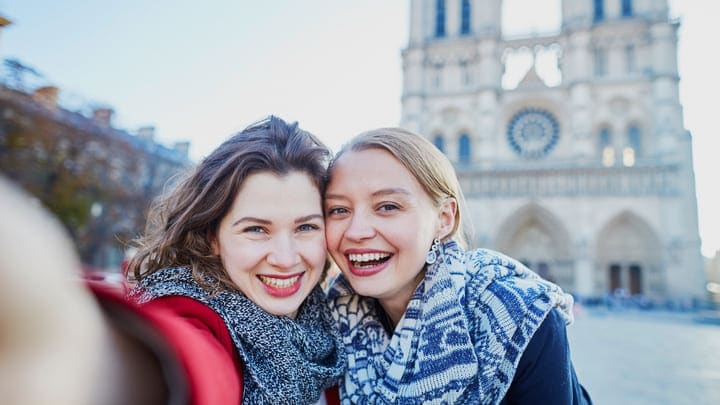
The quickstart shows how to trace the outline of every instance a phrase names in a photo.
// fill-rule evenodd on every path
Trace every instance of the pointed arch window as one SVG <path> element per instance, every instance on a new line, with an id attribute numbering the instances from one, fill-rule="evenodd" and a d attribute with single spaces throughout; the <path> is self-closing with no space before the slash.
<path id="1" fill-rule="evenodd" d="M 632 0 L 622 0 L 621 5 L 621 13 L 622 17 L 630 17 L 633 15 L 633 11 Z"/>
<path id="2" fill-rule="evenodd" d="M 605 16 L 604 9 L 604 0 L 594 0 L 593 15 L 593 20 L 594 22 L 598 22 L 603 20 Z"/>
<path id="3" fill-rule="evenodd" d="M 631 147 L 638 153 L 640 152 L 641 142 L 640 129 L 634 125 L 629 127 L 628 132 L 628 143 L 630 147 Z"/>
<path id="4" fill-rule="evenodd" d="M 598 145 L 601 155 L 603 166 L 608 167 L 615 165 L 615 152 L 613 147 L 609 129 L 607 128 L 601 128 L 598 135 Z"/>
<path id="5" fill-rule="evenodd" d="M 445 24 L 446 20 L 445 15 L 446 8 L 445 7 L 445 0 L 436 0 L 435 5 L 436 12 L 435 15 L 435 37 L 440 38 L 446 36 L 446 28 Z"/>
<path id="6" fill-rule="evenodd" d="M 471 159 L 471 142 L 470 137 L 466 134 L 462 134 L 459 139 L 459 155 L 458 153 L 460 163 L 465 164 L 469 164 Z"/>
<path id="7" fill-rule="evenodd" d="M 636 159 L 639 154 L 640 150 L 640 133 L 639 129 L 635 126 L 628 127 L 627 139 L 627 143 L 623 150 L 623 165 L 628 167 L 636 165 L 635 164 Z"/>
<path id="8" fill-rule="evenodd" d="M 611 145 L 610 134 L 609 129 L 607 128 L 601 128 L 599 132 L 599 145 L 601 150 L 606 147 Z"/>
<path id="9" fill-rule="evenodd" d="M 433 143 L 440 151 L 444 153 L 445 151 L 444 137 L 440 134 L 436 134 L 433 140 Z"/>
<path id="10" fill-rule="evenodd" d="M 461 9 L 461 27 L 460 31 L 461 35 L 467 35 L 471 33 L 471 7 L 470 0 L 462 0 Z"/>

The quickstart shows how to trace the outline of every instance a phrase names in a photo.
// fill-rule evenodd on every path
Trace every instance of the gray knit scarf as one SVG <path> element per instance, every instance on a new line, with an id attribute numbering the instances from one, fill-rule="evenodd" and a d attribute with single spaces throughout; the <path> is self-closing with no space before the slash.
<path id="1" fill-rule="evenodd" d="M 222 318 L 241 357 L 243 364 L 243 403 L 252 404 L 270 403 L 309 404 L 316 403 L 324 390 L 338 383 L 345 370 L 346 361 L 341 340 L 320 289 L 317 285 L 300 308 L 296 319 L 271 315 L 241 294 L 220 289 L 220 284 L 211 276 L 204 280 L 219 287 L 215 295 L 197 284 L 187 268 L 169 268 L 157 272 L 146 278 L 130 293 L 130 297 L 141 303 L 165 296 L 186 296 L 199 301 L 211 308 Z"/>
<path id="2" fill-rule="evenodd" d="M 518 362 L 530 339 L 551 309 L 557 308 L 567 322 L 571 321 L 572 296 L 562 293 L 559 287 L 542 279 L 517 261 L 490 250 L 463 251 L 453 240 L 441 246 L 438 260 L 426 269 L 426 275 L 413 294 L 406 311 L 390 337 L 382 325 L 379 303 L 374 299 L 357 295 L 341 275 L 331 287 L 328 297 L 343 337 L 348 358 L 349 370 L 340 386 L 342 404 L 497 404 L 502 400 L 513 379 Z"/>

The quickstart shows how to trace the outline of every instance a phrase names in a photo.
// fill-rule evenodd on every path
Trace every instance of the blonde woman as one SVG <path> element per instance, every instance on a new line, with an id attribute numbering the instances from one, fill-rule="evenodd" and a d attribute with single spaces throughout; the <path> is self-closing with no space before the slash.
<path id="1" fill-rule="evenodd" d="M 511 404 L 583 404 L 591 402 L 583 387 L 578 383 L 569 354 L 565 325 L 571 321 L 572 298 L 513 259 L 486 249 L 466 251 L 462 225 L 463 201 L 457 178 L 448 159 L 422 136 L 397 128 L 384 128 L 360 134 L 343 147 L 330 167 L 325 197 L 326 235 L 329 251 L 343 273 L 330 288 L 329 299 L 344 339 L 350 369 L 340 386 L 341 403 L 388 404 L 394 403 Z"/>

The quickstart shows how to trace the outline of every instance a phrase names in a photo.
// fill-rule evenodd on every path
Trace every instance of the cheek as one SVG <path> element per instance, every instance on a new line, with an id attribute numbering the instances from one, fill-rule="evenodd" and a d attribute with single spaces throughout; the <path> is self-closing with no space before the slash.
<path id="1" fill-rule="evenodd" d="M 315 269 L 323 269 L 327 255 L 327 249 L 324 234 L 323 236 L 309 240 L 304 242 L 301 248 L 303 259 Z"/>
<path id="2" fill-rule="evenodd" d="M 397 246 L 396 248 L 412 253 L 413 256 L 417 255 L 418 259 L 421 255 L 423 262 L 425 259 L 425 255 L 432 242 L 434 234 L 433 228 L 425 225 L 421 225 L 416 222 L 402 225 L 400 224 L 386 229 L 385 237 Z"/>
<path id="3" fill-rule="evenodd" d="M 337 248 L 340 240 L 344 231 L 343 226 L 338 222 L 333 221 L 326 224 L 325 232 L 325 236 L 328 250 L 332 250 Z"/>
<path id="4" fill-rule="evenodd" d="M 269 248 L 267 244 L 260 241 L 252 241 L 236 235 L 231 237 L 221 238 L 217 245 L 219 254 L 224 264 L 237 267 L 248 267 L 252 263 L 256 262 L 262 258 L 267 252 Z"/>
<path id="5" fill-rule="evenodd" d="M 344 257 L 340 251 L 340 246 L 342 234 L 338 226 L 326 227 L 326 236 L 327 248 L 326 250 L 332 258 L 335 263 L 340 266 L 344 263 L 343 258 Z"/>
<path id="6" fill-rule="evenodd" d="M 221 261 L 227 272 L 232 273 L 242 272 L 245 268 L 249 267 L 249 263 L 256 260 L 255 256 L 258 256 L 258 249 L 244 249 L 243 244 L 238 244 L 231 246 L 227 246 L 223 245 L 219 250 L 219 254 Z"/>

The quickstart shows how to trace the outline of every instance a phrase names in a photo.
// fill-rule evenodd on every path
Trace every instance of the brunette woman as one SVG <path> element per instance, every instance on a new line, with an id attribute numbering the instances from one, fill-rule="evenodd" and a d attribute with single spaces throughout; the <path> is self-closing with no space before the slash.
<path id="1" fill-rule="evenodd" d="M 274 116 L 230 138 L 200 163 L 194 172 L 156 206 L 150 217 L 154 221 L 128 268 L 140 282 L 132 294 L 139 302 L 165 306 L 207 330 L 209 340 L 216 337 L 236 366 L 244 403 L 315 403 L 326 388 L 333 386 L 344 370 L 344 359 L 318 284 L 325 272 L 327 264 L 321 196 L 326 175 L 327 149 L 314 136 Z M 229 386 L 214 386 L 214 390 L 227 390 Z"/>
<path id="2" fill-rule="evenodd" d="M 97 286 L 92 287 L 100 306 L 87 298 L 87 292 L 66 280 L 73 268 L 80 268 L 67 241 L 28 200 L 0 181 L 3 228 L 0 232 L 3 298 L 0 315 L 0 360 L 0 403 L 111 404 L 248 404 L 271 403 L 305 404 L 337 402 L 337 390 L 326 390 L 337 385 L 346 368 L 342 342 L 318 284 L 328 267 L 321 196 L 326 179 L 327 149 L 312 135 L 273 116 L 235 135 L 217 148 L 166 196 L 160 199 L 150 214 L 150 226 L 129 266 L 137 284 L 130 294 L 140 306 Z"/>

